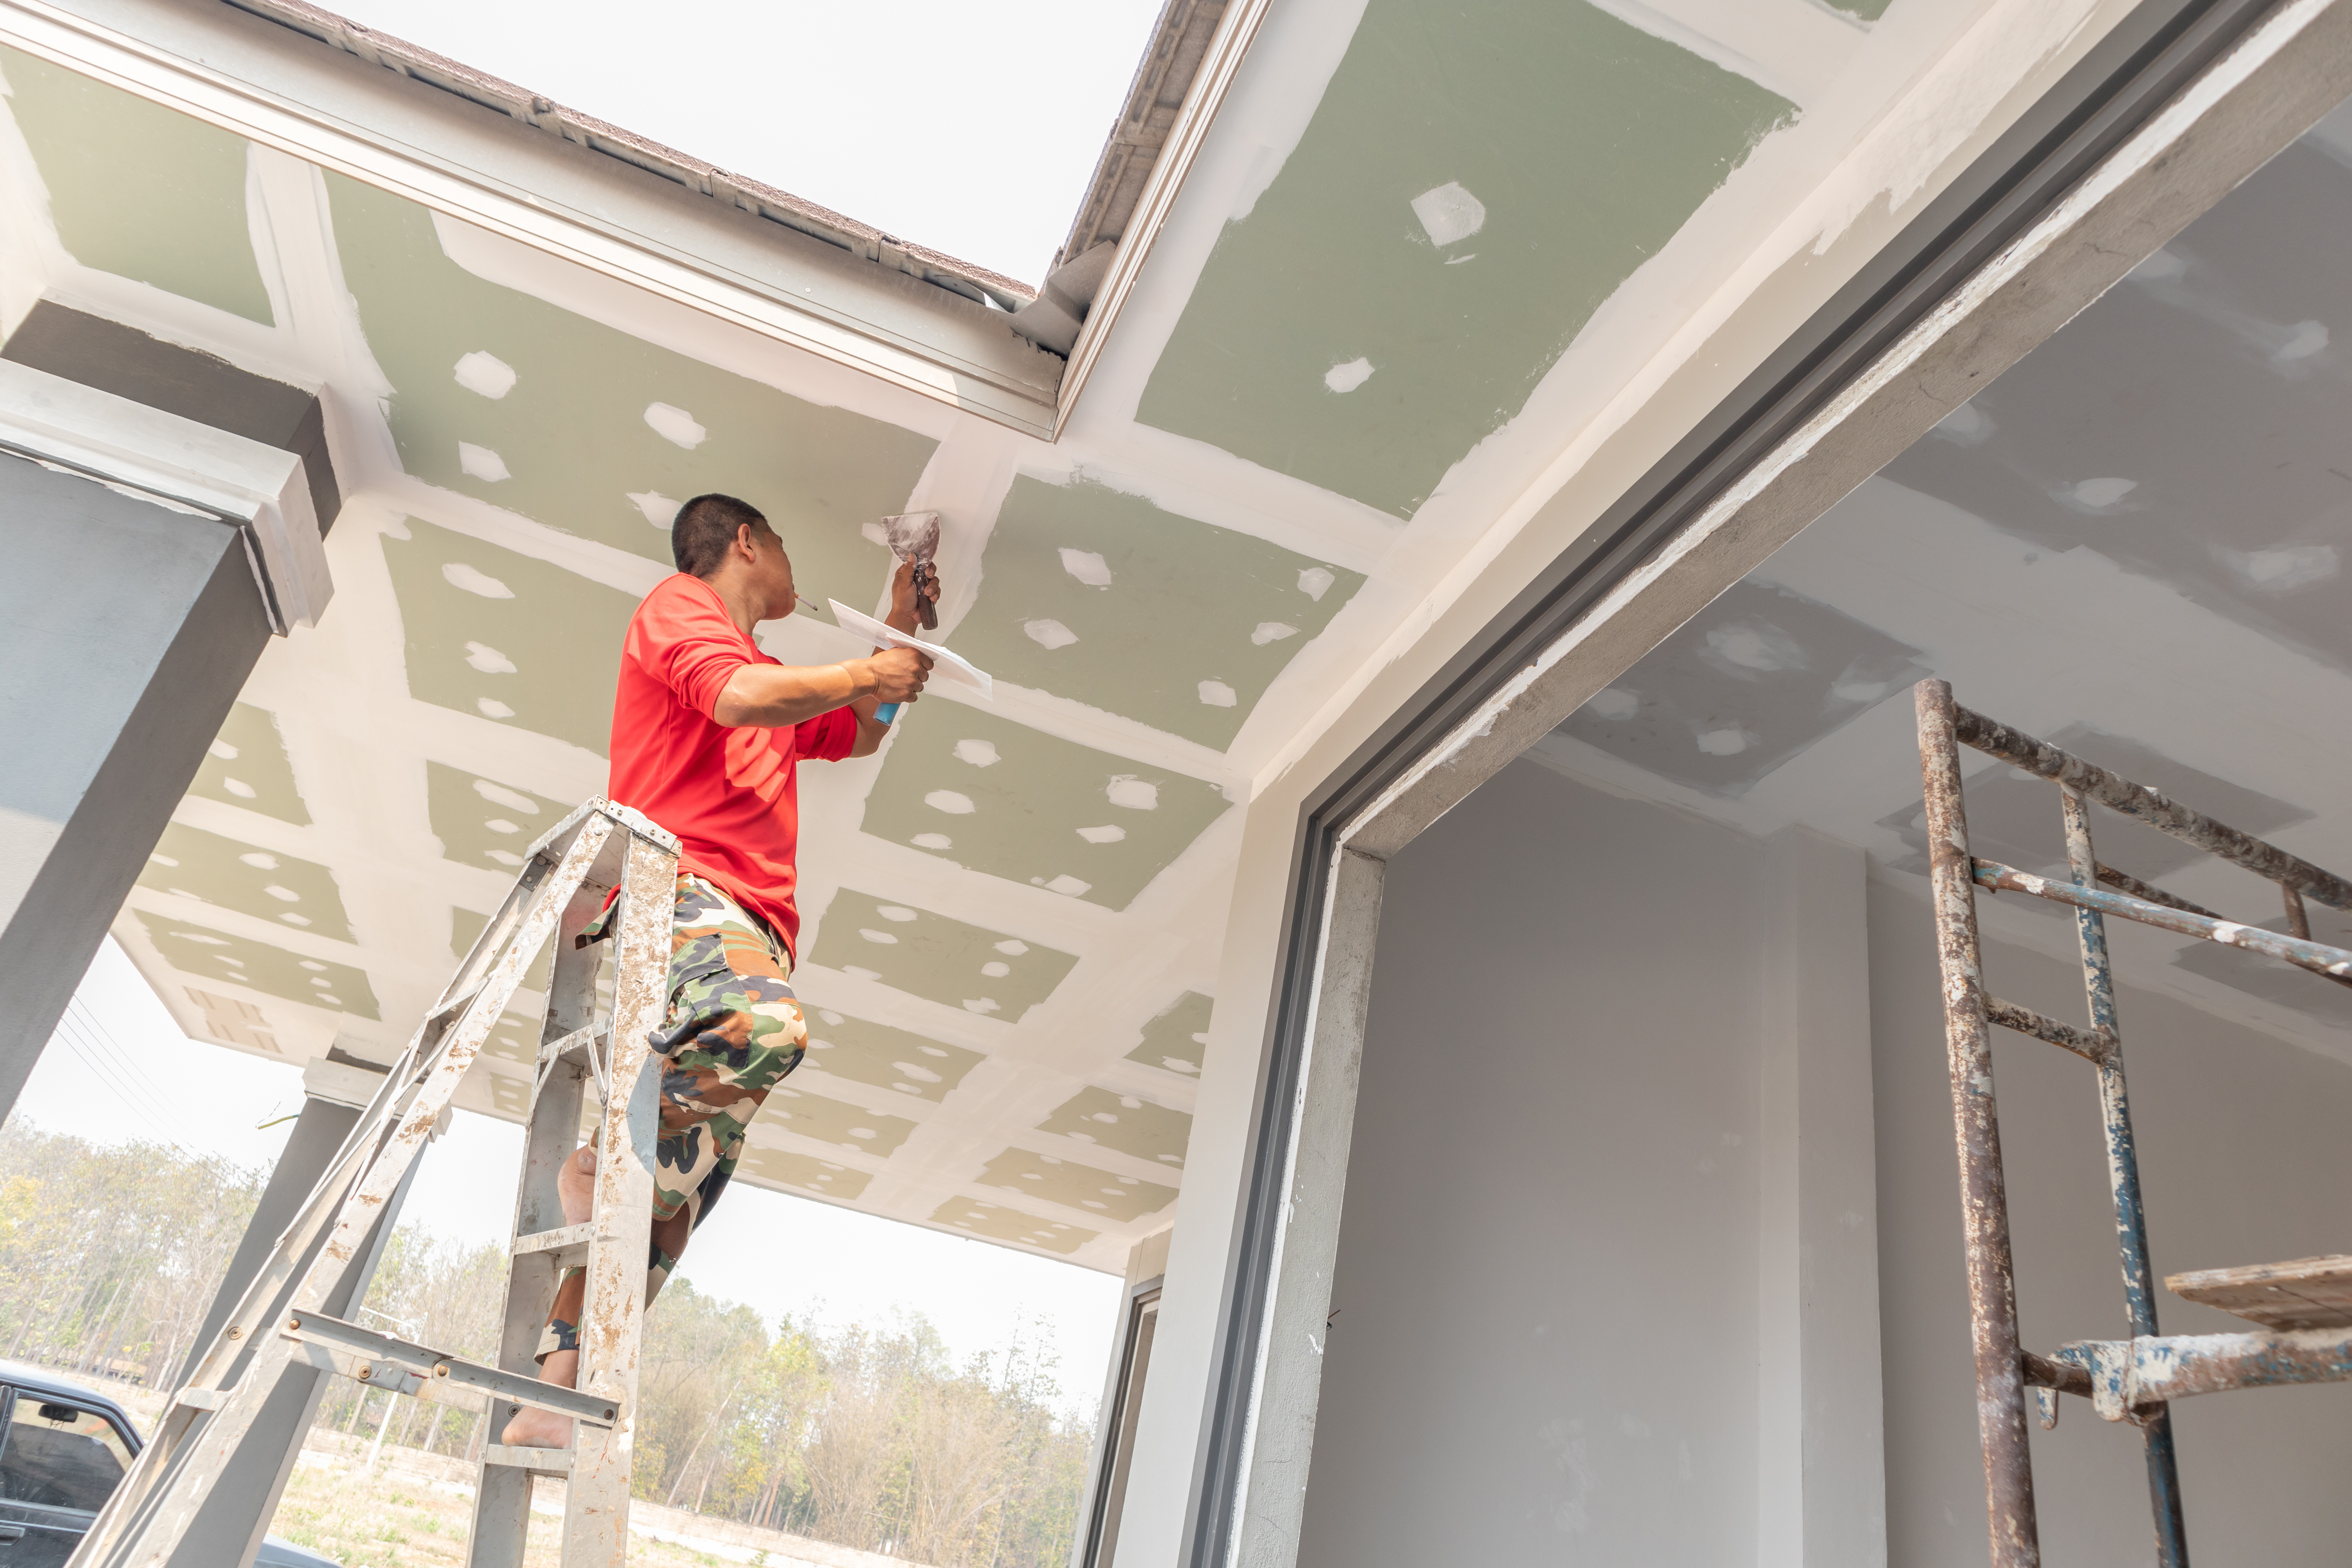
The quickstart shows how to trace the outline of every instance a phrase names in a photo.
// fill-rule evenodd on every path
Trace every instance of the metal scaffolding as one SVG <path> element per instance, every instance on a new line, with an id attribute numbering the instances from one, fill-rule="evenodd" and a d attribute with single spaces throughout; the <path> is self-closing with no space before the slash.
<path id="1" fill-rule="evenodd" d="M 1956 705 L 1948 682 L 1926 680 L 1916 694 L 1932 885 L 1965 1225 L 1978 1396 L 1994 1568 L 2038 1568 L 2040 1557 L 2024 1394 L 2033 1387 L 2043 1427 L 2054 1427 L 2060 1392 L 2088 1397 L 2103 1419 L 2134 1423 L 2142 1432 L 2161 1568 L 2189 1564 L 2168 1401 L 2196 1393 L 2352 1378 L 2352 1256 L 2170 1276 L 2174 1293 L 2261 1323 L 2263 1332 L 2160 1336 L 2104 919 L 2110 914 L 2297 965 L 2339 984 L 2352 984 L 2352 952 L 2312 942 L 2304 898 L 2352 910 L 2352 883 L 2042 742 Z M 1993 1024 L 2058 1045 L 2096 1068 L 2130 1338 L 2067 1343 L 2048 1359 L 2021 1348 L 1990 1038 Z M 1974 894 L 1977 888 L 2025 893 L 2074 908 L 2090 1026 L 2077 1028 L 1990 994 L 1983 977 Z M 2285 934 L 2231 921 L 2096 860 L 2088 806 L 2096 802 L 2276 883 L 2284 898 Z M 1958 746 L 1966 744 L 2057 785 L 2070 876 L 2063 881 L 1974 858 L 1969 849 Z"/>

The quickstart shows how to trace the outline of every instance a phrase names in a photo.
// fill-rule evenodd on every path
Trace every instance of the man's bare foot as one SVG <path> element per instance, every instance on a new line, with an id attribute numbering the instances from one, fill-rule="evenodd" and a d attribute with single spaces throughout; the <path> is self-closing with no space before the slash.
<path id="1" fill-rule="evenodd" d="M 499 1441 L 507 1447 L 560 1449 L 570 1447 L 573 1420 L 535 1408 L 525 1407 L 516 1416 L 509 1420 Z"/>
<path id="2" fill-rule="evenodd" d="M 499 1441 L 508 1447 L 562 1448 L 571 1446 L 573 1419 L 527 1405 L 509 1421 Z M 576 1350 L 551 1352 L 541 1367 L 541 1381 L 567 1388 L 577 1386 L 579 1353 Z"/>

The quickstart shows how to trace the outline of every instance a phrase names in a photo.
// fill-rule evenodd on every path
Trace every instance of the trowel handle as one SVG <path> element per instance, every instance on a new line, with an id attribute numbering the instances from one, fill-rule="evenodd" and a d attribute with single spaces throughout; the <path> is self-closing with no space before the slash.
<path id="1" fill-rule="evenodd" d="M 875 717 L 877 721 L 887 726 L 895 721 L 900 707 L 900 703 L 893 702 L 881 705 L 876 710 Z"/>

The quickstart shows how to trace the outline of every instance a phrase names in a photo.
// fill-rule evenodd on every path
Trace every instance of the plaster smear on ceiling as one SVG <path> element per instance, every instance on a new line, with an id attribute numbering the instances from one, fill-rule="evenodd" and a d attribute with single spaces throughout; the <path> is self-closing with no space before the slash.
<path id="1" fill-rule="evenodd" d="M 571 811 L 571 805 L 472 774 L 466 771 L 428 760 L 425 763 L 427 805 L 432 830 L 441 840 L 446 858 L 512 875 L 522 868 L 524 851 Z"/>
<path id="2" fill-rule="evenodd" d="M 1751 82 L 1577 0 L 1480 0 L 1435 11 L 1407 0 L 1373 0 L 1306 134 L 1252 209 L 1225 228 L 1141 397 L 1137 418 L 1409 519 L 1455 462 L 1515 416 L 1584 323 L 1635 269 L 1658 251 L 1769 133 L 1792 121 L 1795 106 Z"/>
<path id="3" fill-rule="evenodd" d="M 1041 1222 L 1024 1212 L 979 1200 L 954 1199 L 941 1205 L 931 1216 L 933 1222 L 986 1238 L 1016 1243 L 1067 1256 L 1093 1239 L 1095 1233 L 1060 1222 Z"/>
<path id="4" fill-rule="evenodd" d="M 1039 1130 L 1113 1149 L 1134 1157 L 1181 1168 L 1191 1129 L 1191 1116 L 1133 1095 L 1122 1095 L 1097 1086 L 1088 1086 L 1039 1123 Z"/>
<path id="5" fill-rule="evenodd" d="M 169 824 L 138 881 L 143 886 L 227 908 L 257 919 L 291 925 L 318 936 L 348 942 L 353 940 L 336 881 L 325 866 L 175 822 Z"/>
<path id="6" fill-rule="evenodd" d="M 845 887 L 811 924 L 817 929 L 816 942 L 807 945 L 807 961 L 977 1015 L 1016 1022 L 1049 996 L 1077 962 L 1075 955 Z"/>
<path id="7" fill-rule="evenodd" d="M 754 1146 L 748 1148 L 737 1170 L 741 1174 L 782 1187 L 841 1203 L 854 1203 L 862 1195 L 872 1179 L 871 1173 L 856 1170 L 837 1163 L 788 1150 Z"/>
<path id="8" fill-rule="evenodd" d="M 1059 1157 L 1009 1148 L 987 1163 L 976 1184 L 1043 1197 L 1067 1206 L 1096 1210 L 1117 1221 L 1132 1221 L 1165 1208 L 1176 1198 L 1175 1189 L 1126 1175 L 1118 1175 Z"/>
<path id="9" fill-rule="evenodd" d="M 430 213 L 415 204 L 331 174 L 328 177 L 339 256 L 373 357 L 391 384 L 390 424 L 405 470 L 422 479 L 669 566 L 668 529 L 677 502 L 707 490 L 738 495 L 769 513 L 796 563 L 805 595 L 865 603 L 887 577 L 889 554 L 860 533 L 877 517 L 902 510 L 937 443 L 929 437 L 860 415 L 803 401 L 477 277 L 445 256 Z"/>
<path id="10" fill-rule="evenodd" d="M 420 701 L 534 731 L 602 756 L 607 753 L 622 640 L 638 600 L 545 562 L 411 518 L 404 537 L 388 531 L 382 536 L 383 554 L 401 609 L 409 692 Z"/>
<path id="11" fill-rule="evenodd" d="M 247 208 L 248 143 L 240 137 L 1 45 L 0 79 L 48 195 L 49 211 L 63 248 L 84 266 L 147 284 L 268 327 L 275 320 L 248 233 Z"/>
<path id="12" fill-rule="evenodd" d="M 935 1103 L 941 1102 L 984 1058 L 981 1053 L 903 1030 L 821 1008 L 810 1014 L 807 1053 L 798 1075 L 820 1089 L 826 1076 L 901 1093 Z"/>
<path id="13" fill-rule="evenodd" d="M 916 1123 L 905 1118 L 866 1110 L 854 1104 L 829 1099 L 803 1087 L 796 1073 L 793 1082 L 777 1085 L 755 1119 L 754 1126 L 766 1123 L 774 1131 L 887 1159 L 915 1129 Z"/>
<path id="14" fill-rule="evenodd" d="M 1143 1042 L 1128 1053 L 1126 1059 L 1185 1076 L 1196 1076 L 1201 1072 L 1213 1005 L 1213 998 L 1195 992 L 1188 992 L 1145 1025 Z"/>
<path id="15" fill-rule="evenodd" d="M 1122 909 L 1229 806 L 1219 787 L 1015 725 L 978 706 L 935 700 L 916 705 L 898 722 L 879 777 L 866 801 L 863 830 L 1017 882 L 1055 888 L 1113 909 Z"/>
<path id="16" fill-rule="evenodd" d="M 379 1007 L 364 973 L 351 965 L 300 957 L 287 950 L 213 927 L 142 910 L 137 916 L 152 944 L 182 972 L 220 980 L 305 1005 L 371 1020 L 380 1020 Z"/>
<path id="17" fill-rule="evenodd" d="M 1889 479 L 1951 502 L 2052 550 L 2089 549 L 2166 584 L 2201 605 L 2352 670 L 2352 460 L 2342 448 L 2352 422 L 2352 363 L 2344 345 L 2352 327 L 2352 280 L 2339 261 L 2352 247 L 2352 170 L 2309 141 L 2286 151 L 2002 380 L 1887 468 Z"/>
<path id="18" fill-rule="evenodd" d="M 1229 747 L 1257 702 L 1303 646 L 1321 632 L 1366 581 L 1363 576 L 1265 542 L 1167 511 L 1149 500 L 1082 477 L 1062 486 L 1024 475 L 1016 478 L 998 514 L 977 599 L 955 629 L 955 647 L 997 678 L 1118 713 L 1219 750 Z"/>
<path id="19" fill-rule="evenodd" d="M 275 718 L 266 710 L 241 701 L 235 704 L 217 738 L 212 743 L 190 787 L 189 794 L 264 814 L 297 826 L 309 826 L 312 819 L 301 797 Z"/>
<path id="20" fill-rule="evenodd" d="M 1566 721 L 1562 731 L 1659 775 L 1710 793 L 1738 795 L 1872 706 L 1908 688 L 1928 672 L 1916 649 L 1827 605 L 1752 576 L 1725 593 Z"/>

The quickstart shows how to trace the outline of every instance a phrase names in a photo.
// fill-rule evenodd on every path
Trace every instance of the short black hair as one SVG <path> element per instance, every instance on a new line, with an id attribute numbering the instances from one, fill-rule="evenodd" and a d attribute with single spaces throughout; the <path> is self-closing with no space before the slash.
<path id="1" fill-rule="evenodd" d="M 740 527 L 750 524 L 756 532 L 770 529 L 763 513 L 739 499 L 717 492 L 692 497 L 679 507 L 671 529 L 673 558 L 679 572 L 698 577 L 707 577 L 720 566 Z"/>

